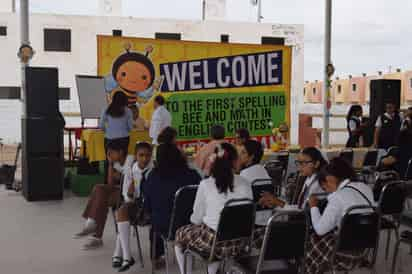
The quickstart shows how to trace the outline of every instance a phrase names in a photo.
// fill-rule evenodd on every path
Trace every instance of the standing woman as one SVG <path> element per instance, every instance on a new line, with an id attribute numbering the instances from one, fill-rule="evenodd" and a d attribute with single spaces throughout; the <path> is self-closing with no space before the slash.
<path id="1" fill-rule="evenodd" d="M 358 105 L 352 105 L 348 113 L 346 118 L 347 122 L 347 129 L 349 134 L 349 138 L 346 144 L 346 147 L 352 148 L 359 147 L 361 142 L 360 141 L 361 138 L 363 133 L 362 122 L 362 117 L 363 113 L 362 106 Z"/>
<path id="2" fill-rule="evenodd" d="M 133 127 L 133 114 L 131 110 L 127 107 L 128 101 L 126 95 L 121 92 L 118 92 L 114 94 L 112 101 L 108 107 L 102 112 L 101 117 L 99 121 L 99 126 L 105 133 L 105 137 L 104 141 L 105 151 L 108 143 L 115 143 L 119 145 L 126 156 L 128 154 L 129 138 L 129 133 Z M 106 159 L 105 164 L 105 183 L 107 180 L 107 176 L 108 164 Z"/>

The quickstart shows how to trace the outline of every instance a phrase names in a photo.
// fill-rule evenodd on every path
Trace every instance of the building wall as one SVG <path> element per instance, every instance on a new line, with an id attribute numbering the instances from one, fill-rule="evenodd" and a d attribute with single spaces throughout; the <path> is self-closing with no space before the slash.
<path id="1" fill-rule="evenodd" d="M 311 101 L 311 91 L 312 83 L 308 82 L 304 84 L 304 92 L 303 90 L 304 103 L 310 103 Z"/>
<path id="2" fill-rule="evenodd" d="M 40 14 L 30 14 L 30 36 L 31 44 L 36 53 L 31 63 L 32 66 L 50 66 L 59 68 L 59 87 L 70 87 L 71 100 L 60 102 L 62 112 L 80 112 L 75 81 L 75 74 L 97 75 L 97 48 L 96 35 L 111 35 L 113 29 L 122 29 L 123 36 L 153 38 L 156 32 L 162 32 L 181 33 L 183 40 L 219 42 L 221 34 L 229 34 L 229 41 L 235 43 L 245 43 L 260 44 L 262 36 L 268 36 L 285 37 L 286 44 L 293 46 L 292 57 L 291 109 L 292 141 L 296 143 L 297 139 L 298 109 L 304 103 L 301 94 L 303 87 L 303 25 L 263 24 L 236 22 L 169 20 L 163 19 L 147 19 L 127 17 L 83 16 Z M 7 64 L 0 75 L 0 86 L 20 86 L 21 81 L 19 61 L 16 54 L 20 45 L 19 39 L 19 15 L 15 13 L 0 13 L 0 22 L 8 27 L 8 37 L 0 37 L 1 52 L 0 57 L 2 64 Z M 71 52 L 44 52 L 43 32 L 43 28 L 71 28 Z M 17 108 L 13 108 L 14 111 L 6 111 L 3 105 L 20 105 L 17 100 L 0 100 L 0 137 L 11 142 L 17 142 L 20 138 L 20 132 L 16 130 L 9 130 L 8 120 L 20 120 L 21 111 Z M 79 119 L 74 119 L 73 124 L 78 124 Z"/>
<path id="3" fill-rule="evenodd" d="M 365 102 L 365 90 L 366 78 L 364 77 L 352 77 L 349 81 L 349 93 L 348 95 L 350 104 L 351 103 L 360 104 L 364 104 Z"/>
<path id="4" fill-rule="evenodd" d="M 403 73 L 403 88 L 404 94 L 403 92 L 405 103 L 411 103 L 412 99 L 412 71 L 407 71 Z"/>
<path id="5" fill-rule="evenodd" d="M 322 103 L 323 87 L 323 82 L 318 81 L 314 83 L 313 84 L 311 88 L 311 103 Z"/>
<path id="6" fill-rule="evenodd" d="M 339 79 L 334 81 L 335 84 L 333 85 L 334 101 L 335 104 L 345 104 L 347 101 L 347 97 L 349 86 L 349 80 L 347 79 Z M 339 88 L 340 86 L 340 90 Z"/>

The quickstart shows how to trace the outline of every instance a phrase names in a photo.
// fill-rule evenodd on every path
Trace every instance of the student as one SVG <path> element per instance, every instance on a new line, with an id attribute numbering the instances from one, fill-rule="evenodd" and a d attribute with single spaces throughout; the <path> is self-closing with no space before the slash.
<path id="1" fill-rule="evenodd" d="M 82 238 L 91 235 L 93 235 L 89 242 L 84 245 L 85 250 L 95 249 L 101 247 L 103 244 L 102 237 L 107 217 L 108 209 L 118 204 L 120 199 L 121 192 L 119 184 L 121 178 L 125 175 L 127 170 L 131 168 L 134 161 L 134 156 L 125 154 L 122 145 L 118 142 L 109 142 L 107 145 L 108 175 L 107 180 L 107 184 L 99 184 L 95 186 L 90 197 L 87 205 L 84 211 L 83 216 L 86 220 L 83 230 L 75 235 L 74 238 Z"/>
<path id="2" fill-rule="evenodd" d="M 177 131 L 173 127 L 167 126 L 169 127 L 164 128 L 159 135 L 157 140 L 158 144 L 176 144 L 177 142 Z"/>
<path id="3" fill-rule="evenodd" d="M 225 134 L 225 129 L 223 126 L 219 125 L 213 125 L 210 131 L 212 140 L 206 145 L 201 148 L 196 155 L 194 159 L 194 165 L 207 176 L 210 175 L 210 169 L 209 156 L 213 154 L 218 144 L 222 144 L 224 142 Z"/>
<path id="4" fill-rule="evenodd" d="M 183 272 L 184 251 L 188 248 L 194 249 L 204 254 L 209 254 L 212 246 L 221 212 L 226 202 L 232 199 L 239 199 L 244 198 L 253 199 L 250 183 L 240 176 L 234 174 L 236 161 L 238 157 L 236 149 L 228 143 L 216 144 L 215 150 L 210 157 L 212 158 L 211 177 L 202 181 L 199 186 L 194 203 L 193 212 L 191 219 L 192 224 L 181 228 L 176 232 L 176 238 L 175 251 L 180 271 Z M 224 247 L 220 246 L 216 247 L 215 253 L 218 260 L 222 258 L 222 254 L 224 250 L 228 251 L 232 254 L 237 254 L 241 252 L 244 246 L 242 242 L 232 242 Z M 220 266 L 220 262 L 218 261 L 208 265 L 208 274 L 215 274 Z M 187 265 L 187 273 L 191 274 L 192 259 L 189 255 Z"/>
<path id="5" fill-rule="evenodd" d="M 327 165 L 327 162 L 320 151 L 314 147 L 309 147 L 302 150 L 297 159 L 296 162 L 299 172 L 299 177 L 296 188 L 294 197 L 291 205 L 290 205 L 269 193 L 263 193 L 260 201 L 259 202 L 262 206 L 270 208 L 277 207 L 283 208 L 288 207 L 303 209 L 306 205 L 309 197 L 313 194 L 324 193 L 324 191 L 319 182 L 319 173 L 322 168 Z"/>
<path id="6" fill-rule="evenodd" d="M 243 145 L 239 147 L 239 160 L 238 162 L 240 170 L 240 176 L 247 180 L 251 184 L 256 180 L 264 179 L 265 180 L 271 180 L 271 178 L 266 170 L 260 163 L 264 153 L 262 145 L 260 142 L 253 140 L 247 140 Z M 256 225 L 266 225 L 267 221 L 272 215 L 272 210 L 261 210 L 256 213 Z"/>
<path id="7" fill-rule="evenodd" d="M 127 155 L 128 151 L 129 141 L 129 133 L 133 127 L 133 115 L 131 110 L 127 106 L 128 103 L 126 95 L 120 92 L 114 94 L 112 101 L 108 107 L 102 113 L 99 122 L 99 126 L 105 133 L 104 145 L 107 153 L 107 149 L 106 147 L 109 142 L 119 144 L 125 155 Z M 107 179 L 107 159 L 105 162 L 105 182 Z"/>
<path id="8" fill-rule="evenodd" d="M 346 211 L 353 206 L 374 206 L 373 193 L 369 186 L 363 183 L 353 182 L 352 180 L 355 176 L 355 171 L 348 162 L 339 157 L 332 160 L 322 171 L 320 175 L 320 181 L 326 192 L 331 194 L 327 197 L 328 203 L 322 215 L 318 207 L 319 202 L 316 197 L 312 196 L 309 201 L 311 219 L 314 232 L 310 237 L 305 258 L 305 273 L 324 273 L 329 264 L 335 243 L 335 232 L 339 227 L 342 219 Z M 345 267 L 353 264 L 355 260 L 345 257 L 344 261 L 339 255 L 336 259 L 339 264 Z"/>
<path id="9" fill-rule="evenodd" d="M 168 231 L 175 194 L 181 187 L 189 185 L 198 185 L 201 179 L 197 172 L 189 168 L 186 159 L 178 148 L 173 144 L 162 144 L 157 147 L 156 154 L 156 165 L 143 187 L 143 193 L 148 212 L 150 212 L 152 224 L 152 229 L 150 232 L 150 242 L 156 237 L 156 245 L 155 250 L 150 252 L 154 255 L 155 267 L 159 268 L 164 264 L 164 260 L 163 256 L 164 252 L 163 244 L 159 234 L 166 235 Z"/>
<path id="10" fill-rule="evenodd" d="M 402 118 L 397 109 L 396 105 L 393 103 L 386 103 L 386 112 L 382 115 L 378 117 L 375 127 L 376 127 L 375 132 L 374 144 L 377 148 L 386 150 L 393 146 L 397 145 L 398 140 L 402 123 Z"/>
<path id="11" fill-rule="evenodd" d="M 361 139 L 363 134 L 362 119 L 363 113 L 362 106 L 358 105 L 352 105 L 348 113 L 346 118 L 347 122 L 347 128 L 349 136 L 346 146 L 347 147 L 351 148 L 360 147 Z"/>
<path id="12" fill-rule="evenodd" d="M 406 173 L 408 165 L 410 159 L 412 159 L 412 107 L 409 107 L 406 114 L 401 130 L 399 140 L 399 146 L 400 154 L 399 152 L 400 168 L 400 174 L 402 178 Z"/>
<path id="13" fill-rule="evenodd" d="M 119 268 L 118 271 L 122 272 L 126 271 L 135 264 L 135 259 L 131 256 L 130 243 L 130 221 L 136 217 L 138 206 L 135 200 L 141 195 L 140 190 L 147 179 L 152 168 L 151 157 L 152 159 L 152 146 L 144 141 L 140 143 L 136 144 L 135 151 L 136 162 L 134 163 L 132 167 L 125 171 L 122 193 L 125 202 L 117 211 L 116 216 L 118 231 L 114 253 L 112 259 L 112 266 L 115 268 Z"/>
<path id="14" fill-rule="evenodd" d="M 149 134 L 152 139 L 153 144 L 157 145 L 158 143 L 158 137 L 162 130 L 167 127 L 171 126 L 172 122 L 172 118 L 170 112 L 166 109 L 165 104 L 165 99 L 161 96 L 159 95 L 155 97 L 154 102 L 154 110 L 150 126 Z"/>
<path id="15" fill-rule="evenodd" d="M 249 129 L 243 128 L 239 128 L 241 129 L 236 130 L 235 143 L 235 145 L 239 147 L 243 145 L 246 141 L 250 140 L 250 134 L 248 130 Z"/>

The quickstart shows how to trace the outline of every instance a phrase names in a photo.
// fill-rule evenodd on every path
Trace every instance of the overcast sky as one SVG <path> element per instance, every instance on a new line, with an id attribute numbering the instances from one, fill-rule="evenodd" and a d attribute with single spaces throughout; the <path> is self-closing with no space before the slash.
<path id="1" fill-rule="evenodd" d="M 412 30 L 411 25 L 412 1 L 404 0 L 334 0 L 334 5 L 332 57 L 336 68 L 336 74 L 342 77 L 349 74 L 358 75 L 364 72 L 372 74 L 379 70 L 386 72 L 391 68 L 393 72 L 398 67 L 404 70 L 412 68 L 411 62 L 412 58 Z M 322 79 L 323 41 L 323 28 L 324 0 L 262 0 L 264 22 L 277 23 L 292 23 L 305 25 L 305 80 Z M 123 0 L 123 12 L 125 16 L 187 19 L 199 19 L 201 15 L 201 0 Z M 77 14 L 97 14 L 97 0 L 73 0 L 67 1 L 45 0 L 30 0 L 32 12 L 39 12 Z M 256 21 L 256 10 L 250 4 L 250 0 L 227 0 L 227 19 L 233 21 Z"/>

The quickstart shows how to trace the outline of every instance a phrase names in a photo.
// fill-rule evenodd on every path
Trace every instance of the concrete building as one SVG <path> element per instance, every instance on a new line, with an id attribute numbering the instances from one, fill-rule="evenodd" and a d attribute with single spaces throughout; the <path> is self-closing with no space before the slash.
<path id="1" fill-rule="evenodd" d="M 57 67 L 59 71 L 59 82 L 64 100 L 59 101 L 63 113 L 79 113 L 79 107 L 75 81 L 75 74 L 97 75 L 97 35 L 111 35 L 115 32 L 121 31 L 123 36 L 153 38 L 160 33 L 179 33 L 182 40 L 221 42 L 222 35 L 228 35 L 229 42 L 260 44 L 263 37 L 283 38 L 285 44 L 293 47 L 292 56 L 291 108 L 292 118 L 292 142 L 297 142 L 298 109 L 303 103 L 301 92 L 303 88 L 303 25 L 288 25 L 263 23 L 227 22 L 220 20 L 191 21 L 187 20 L 149 19 L 117 16 L 119 7 L 111 4 L 111 9 L 103 7 L 99 9 L 103 16 L 85 16 L 46 14 L 30 14 L 30 36 L 31 44 L 35 51 L 35 55 L 31 62 L 31 66 L 42 66 Z M 6 30 L 6 34 L 0 37 L 0 57 L 2 61 L 0 77 L 0 104 L 0 137 L 7 142 L 16 142 L 20 140 L 20 128 L 21 102 L 17 99 L 21 82 L 20 75 L 20 65 L 16 54 L 20 45 L 19 24 L 19 14 L 14 12 L 14 5 L 12 0 L 7 1 L 1 0 L 0 19 L 0 29 Z M 50 49 L 50 32 L 65 37 L 60 43 L 66 44 L 58 51 Z M 79 125 L 81 119 L 66 117 L 68 125 Z M 211 18 L 222 16 L 218 13 Z M 104 3 L 120 2 L 112 0 Z"/>

